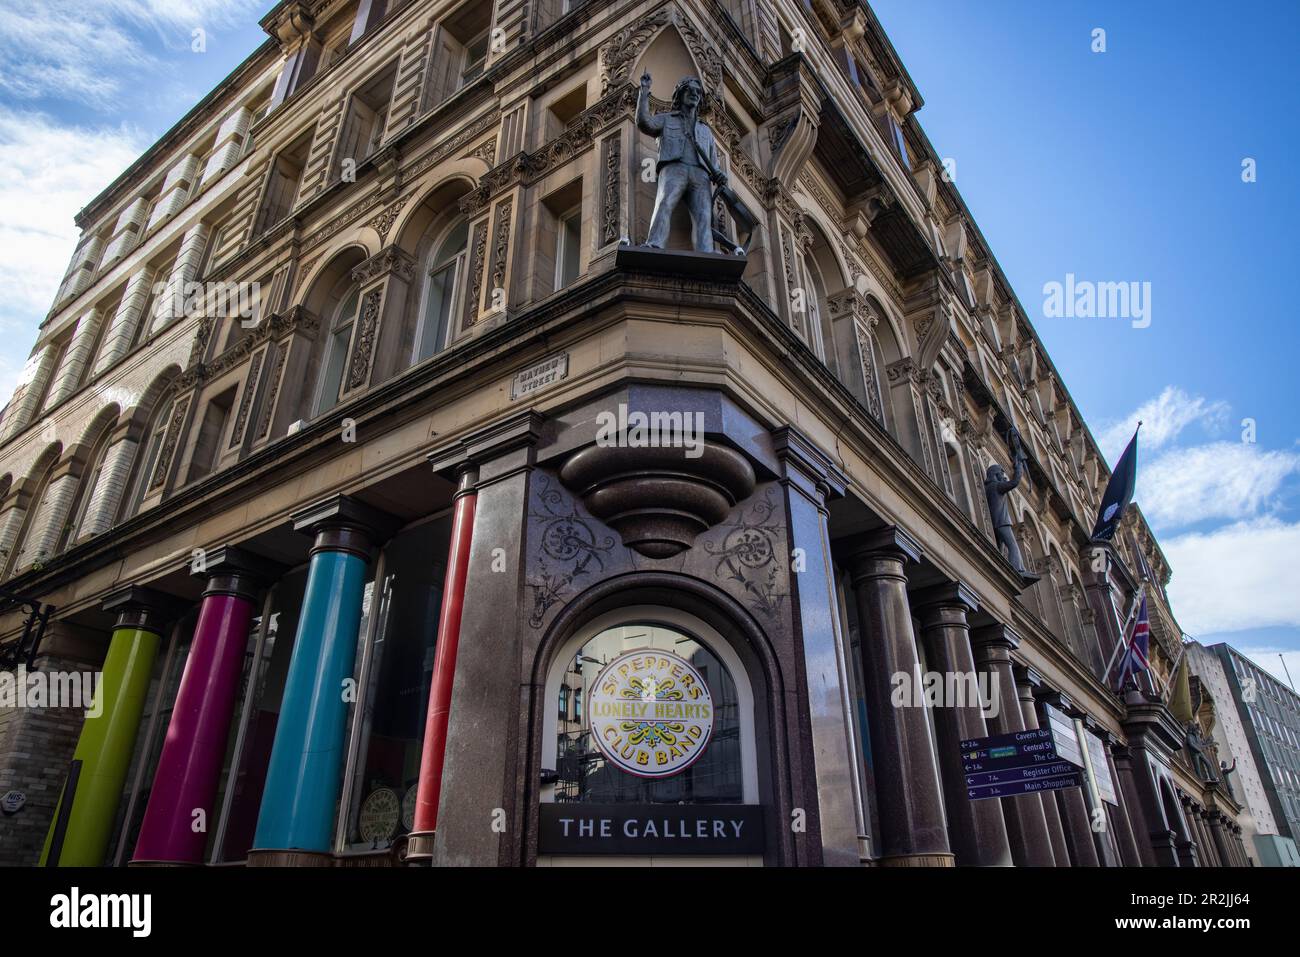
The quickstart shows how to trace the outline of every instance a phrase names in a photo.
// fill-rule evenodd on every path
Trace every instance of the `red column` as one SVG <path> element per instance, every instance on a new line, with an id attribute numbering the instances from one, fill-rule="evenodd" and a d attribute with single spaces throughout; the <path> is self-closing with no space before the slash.
<path id="1" fill-rule="evenodd" d="M 447 565 L 448 570 L 440 615 L 413 825 L 410 835 L 406 859 L 410 861 L 428 861 L 432 856 L 441 788 L 453 684 L 475 517 L 477 469 L 467 465 L 461 473 L 455 499 L 453 522 Z"/>

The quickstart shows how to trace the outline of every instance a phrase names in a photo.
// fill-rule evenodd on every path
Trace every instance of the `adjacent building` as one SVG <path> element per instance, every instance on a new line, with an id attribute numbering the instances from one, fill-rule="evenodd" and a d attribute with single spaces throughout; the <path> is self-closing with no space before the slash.
<path id="1" fill-rule="evenodd" d="M 604 857 L 772 866 L 1235 866 L 1247 864 L 1240 815 L 1200 723 L 1196 739 L 1170 705 L 1182 638 L 1163 590 L 1172 573 L 1137 506 L 1108 545 L 1089 542 L 1109 470 L 1030 320 L 916 117 L 923 98 L 867 4 L 845 0 L 472 0 L 284 0 L 262 20 L 269 39 L 77 217 L 83 236 L 0 427 L 0 656 L 12 674 L 92 675 L 95 708 L 0 700 L 0 861 L 11 864 L 560 865 Z M 634 122 L 639 78 L 648 72 L 655 108 L 666 111 L 679 78 L 695 75 L 728 183 L 759 218 L 744 259 L 625 255 L 645 238 L 655 198 L 657 145 Z M 991 793 L 967 778 L 971 740 L 1038 741 L 1049 733 L 1068 766 L 1046 787 Z M 992 465 L 1012 473 L 1011 428 L 1025 445 L 1024 476 L 1007 504 L 1027 574 L 999 547 L 984 488 Z M 1117 694 L 1111 675 L 1141 595 L 1150 605 L 1152 674 Z M 949 690 L 936 702 L 895 692 L 929 674 Z M 691 230 L 682 210 L 668 246 L 686 250 Z"/>

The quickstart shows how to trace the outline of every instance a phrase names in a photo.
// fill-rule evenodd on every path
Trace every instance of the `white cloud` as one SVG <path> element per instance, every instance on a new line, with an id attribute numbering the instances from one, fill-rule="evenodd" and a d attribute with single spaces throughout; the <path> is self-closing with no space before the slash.
<path id="1" fill-rule="evenodd" d="M 163 47 L 175 49 L 189 48 L 194 28 L 210 30 L 245 21 L 266 5 L 260 0 L 6 0 L 0 8 L 0 92 L 21 99 L 52 97 L 80 101 L 96 107 L 111 107 L 115 96 L 142 74 L 157 66 L 157 59 L 144 42 L 146 34 L 153 33 Z"/>
<path id="2" fill-rule="evenodd" d="M 1240 520 L 1256 516 L 1272 507 L 1284 480 L 1300 471 L 1300 452 L 1265 450 L 1253 443 L 1218 442 L 1168 452 L 1139 468 L 1137 498 L 1146 517 L 1155 526 L 1178 527 L 1209 519 Z"/>
<path id="3" fill-rule="evenodd" d="M 1287 524 L 1273 517 L 1229 525 L 1209 532 L 1188 534 L 1161 542 L 1174 574 L 1168 588 L 1171 605 L 1182 629 L 1192 635 L 1280 626 L 1300 626 L 1300 523 Z"/>
<path id="4" fill-rule="evenodd" d="M 0 248 L 6 252 L 0 259 L 0 336 L 5 344 L 19 343 L 22 351 L 6 349 L 0 361 L 0 403 L 9 398 L 31 343 L 35 341 L 37 323 L 46 315 L 79 235 L 72 219 L 76 212 L 126 168 L 148 143 L 142 133 L 128 128 L 93 129 L 62 125 L 43 113 L 0 111 L 0 228 Z"/>
<path id="5" fill-rule="evenodd" d="M 1177 386 L 1166 386 L 1159 396 L 1146 402 L 1127 417 L 1104 430 L 1098 440 L 1102 450 L 1113 467 L 1140 422 L 1143 426 L 1139 438 L 1139 452 L 1158 449 L 1172 442 L 1189 425 L 1198 422 L 1205 428 L 1212 431 L 1225 423 L 1229 409 L 1227 403 L 1220 401 L 1211 402 L 1200 396 L 1193 397 Z"/>

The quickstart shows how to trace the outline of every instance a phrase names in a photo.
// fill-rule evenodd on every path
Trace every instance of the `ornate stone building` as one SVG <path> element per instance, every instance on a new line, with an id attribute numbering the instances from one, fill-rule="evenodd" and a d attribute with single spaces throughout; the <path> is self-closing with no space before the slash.
<path id="1" fill-rule="evenodd" d="M 1103 679 L 1134 596 L 1148 582 L 1156 672 L 1172 670 L 1181 638 L 1162 593 L 1170 572 L 1136 507 L 1113 548 L 1088 544 L 1108 468 L 1037 335 L 915 116 L 923 101 L 868 5 L 840 0 L 494 0 L 285 0 L 262 20 L 270 39 L 78 216 L 83 237 L 0 428 L 0 539 L 6 595 L 0 629 L 9 668 L 102 672 L 98 718 L 60 707 L 0 710 L 0 788 L 24 798 L 0 823 L 4 863 L 561 864 L 601 850 L 655 861 L 689 849 L 724 864 L 1242 865 L 1235 803 L 1199 773 L 1156 682 L 1121 699 Z M 696 74 L 731 188 L 760 216 L 741 279 L 630 268 L 617 253 L 645 237 L 654 198 L 654 142 L 634 125 L 637 79 L 648 70 L 660 110 L 680 76 Z M 1087 785 L 971 801 L 960 742 L 1062 725 L 1087 757 Z M 990 464 L 1012 469 L 1006 435 L 1022 435 L 1028 471 L 1009 503 L 1030 577 L 1019 575 L 996 545 L 983 485 Z M 656 727 L 647 745 L 609 744 L 625 701 L 664 699 L 708 687 L 708 721 Z M 897 681 L 926 673 L 987 676 L 993 700 L 899 707 Z M 641 420 L 683 432 L 681 444 L 632 440 Z M 690 229 L 682 212 L 670 245 L 684 247 Z M 633 426 L 601 442 L 608 416 Z"/>

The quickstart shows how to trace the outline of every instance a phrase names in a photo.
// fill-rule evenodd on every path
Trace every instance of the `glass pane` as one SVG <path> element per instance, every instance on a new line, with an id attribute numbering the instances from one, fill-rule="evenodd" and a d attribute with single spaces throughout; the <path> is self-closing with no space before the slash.
<path id="1" fill-rule="evenodd" d="M 457 263 L 453 262 L 430 275 L 426 300 L 426 307 L 416 361 L 423 361 L 436 353 L 444 346 L 453 305 L 455 285 L 458 272 Z"/>
<path id="2" fill-rule="evenodd" d="M 240 757 L 232 781 L 225 782 L 234 792 L 221 855 L 223 861 L 236 861 L 244 859 L 253 841 L 260 804 L 306 582 L 307 568 L 303 567 L 284 576 L 277 585 L 267 624 L 267 633 L 260 660 L 256 663 L 253 684 L 254 701 Z"/>
<path id="3" fill-rule="evenodd" d="M 561 224 L 561 253 L 559 261 L 558 288 L 566 287 L 578 278 L 580 262 L 581 236 L 581 215 L 576 213 L 564 219 Z"/>
<path id="4" fill-rule="evenodd" d="M 350 325 L 333 333 L 328 343 L 325 365 L 322 371 L 321 390 L 316 413 L 320 414 L 334 407 L 338 401 L 351 330 Z"/>
<path id="5" fill-rule="evenodd" d="M 557 723 L 555 802 L 634 803 L 743 803 L 743 786 L 740 741 L 740 709 L 736 686 L 719 659 L 704 643 L 676 629 L 656 624 L 635 624 L 610 628 L 586 643 L 567 661 L 561 680 L 565 698 L 565 715 Z M 630 773 L 608 760 L 594 741 L 590 723 L 592 698 L 606 665 L 631 652 L 650 649 L 668 652 L 686 661 L 703 679 L 713 703 L 712 733 L 696 759 L 683 770 L 669 777 L 652 778 Z M 675 694 L 663 686 L 643 693 L 641 700 L 670 702 Z M 631 722 L 623 729 L 629 736 L 648 731 L 644 723 Z M 650 722 L 652 732 L 660 722 Z"/>
<path id="6" fill-rule="evenodd" d="M 444 564 L 431 556 L 446 556 L 450 538 L 450 517 L 420 524 L 397 535 L 384 550 L 386 570 L 384 600 L 372 655 L 372 681 L 361 718 L 365 723 L 358 765 L 362 770 L 355 782 L 347 840 L 356 849 L 381 849 L 411 829 L 444 579 Z"/>

